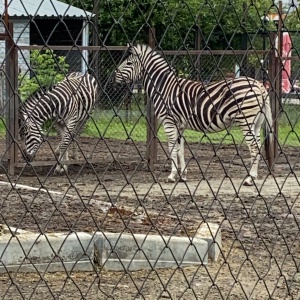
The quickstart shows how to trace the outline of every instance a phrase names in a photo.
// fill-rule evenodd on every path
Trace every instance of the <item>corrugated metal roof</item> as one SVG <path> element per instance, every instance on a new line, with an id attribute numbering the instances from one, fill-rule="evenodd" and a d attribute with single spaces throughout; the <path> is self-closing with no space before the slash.
<path id="1" fill-rule="evenodd" d="M 55 0 L 8 0 L 8 13 L 10 17 L 17 17 L 17 18 L 30 16 L 34 17 L 45 18 L 50 18 L 57 17 L 61 16 L 69 18 L 81 18 L 83 19 L 92 17 L 92 13 L 86 11 L 62 2 Z M 4 12 L 4 0 L 0 0 L 1 16 Z"/>

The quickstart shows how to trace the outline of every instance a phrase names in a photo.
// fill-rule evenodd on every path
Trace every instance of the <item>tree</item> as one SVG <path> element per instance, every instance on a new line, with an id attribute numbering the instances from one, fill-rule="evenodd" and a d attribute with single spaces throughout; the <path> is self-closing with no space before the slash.
<path id="1" fill-rule="evenodd" d="M 47 50 L 43 53 L 37 50 L 32 50 L 30 56 L 31 67 L 30 71 L 35 75 L 31 78 L 30 78 L 28 73 L 19 75 L 20 85 L 19 89 L 21 100 L 25 100 L 33 94 L 38 90 L 43 89 L 47 90 L 50 87 L 64 78 L 68 71 L 69 65 L 65 61 L 65 57 L 54 54 L 52 50 Z"/>
<path id="2" fill-rule="evenodd" d="M 256 31 L 261 25 L 261 17 L 264 10 L 268 12 L 272 5 L 273 1 L 269 0 L 246 1 L 242 0 L 185 0 L 181 1 L 175 0 L 145 0 L 141 1 L 133 0 L 64 0 L 68 3 L 93 12 L 93 7 L 94 1 L 99 1 L 99 37 L 104 45 L 125 45 L 128 43 L 147 42 L 146 37 L 146 33 L 149 27 L 156 27 L 157 42 L 162 48 L 167 49 L 194 48 L 195 34 L 195 30 L 197 27 L 201 29 L 202 41 L 202 46 L 212 49 L 224 49 L 228 47 L 240 48 L 241 35 L 246 31 Z M 246 3 L 247 10 L 245 11 L 244 3 Z"/>

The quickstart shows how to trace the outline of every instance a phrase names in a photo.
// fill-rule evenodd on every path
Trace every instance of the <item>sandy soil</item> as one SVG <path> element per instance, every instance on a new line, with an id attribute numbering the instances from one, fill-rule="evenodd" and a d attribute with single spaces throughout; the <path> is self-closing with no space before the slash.
<path id="1" fill-rule="evenodd" d="M 79 231 L 141 232 L 149 234 L 186 235 L 192 236 L 202 222 L 214 222 L 222 227 L 222 248 L 218 262 L 211 262 L 206 266 L 133 272 L 108 272 L 100 268 L 92 272 L 83 273 L 27 274 L 0 274 L 0 299 L 7 299 L 251 299 L 299 299 L 300 277 L 298 272 L 300 247 L 298 242 L 300 206 L 299 192 L 300 165 L 299 148 L 284 148 L 277 159 L 274 173 L 270 174 L 264 161 L 260 164 L 259 178 L 252 187 L 241 186 L 246 175 L 250 157 L 247 148 L 230 146 L 214 147 L 210 145 L 190 144 L 186 146 L 186 158 L 189 166 L 188 183 L 165 183 L 170 170 L 170 162 L 167 157 L 165 144 L 158 144 L 158 160 L 154 170 L 150 171 L 145 160 L 146 144 L 140 143 L 82 138 L 79 143 L 81 164 L 69 165 L 69 173 L 59 176 L 53 173 L 53 166 L 35 166 L 17 167 L 15 176 L 8 176 L 5 172 L 5 162 L 0 172 L 0 223 L 34 232 Z M 41 162 L 53 161 L 55 157 L 51 150 L 58 141 L 51 137 L 39 151 L 36 160 Z M 6 152 L 3 140 L 0 144 L 1 153 Z M 88 153 L 92 153 L 92 161 L 85 158 Z"/>

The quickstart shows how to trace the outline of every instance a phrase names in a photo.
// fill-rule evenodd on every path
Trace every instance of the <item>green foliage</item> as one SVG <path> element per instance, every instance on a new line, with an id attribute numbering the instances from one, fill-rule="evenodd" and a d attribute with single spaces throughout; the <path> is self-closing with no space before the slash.
<path id="1" fill-rule="evenodd" d="M 137 141 L 146 141 L 147 131 L 147 123 L 145 118 L 140 113 L 136 115 L 132 114 L 129 121 L 125 121 L 126 117 L 120 111 L 117 116 L 114 112 L 106 110 L 107 111 L 95 111 L 93 116 L 87 123 L 87 125 L 82 134 L 86 136 L 102 137 L 108 139 L 110 138 L 123 140 L 128 138 Z M 284 112 L 279 120 L 279 135 L 278 139 L 281 146 L 300 146 L 300 123 L 298 111 L 298 106 L 288 104 L 284 106 Z M 244 142 L 244 137 L 240 129 L 233 126 L 228 133 L 226 130 L 218 133 L 210 133 L 206 134 L 190 130 L 185 130 L 184 135 L 188 143 L 189 142 L 195 142 L 221 144 L 234 144 L 232 143 L 240 144 Z M 157 136 L 161 142 L 166 142 L 167 140 L 164 130 L 160 124 Z"/>
<path id="2" fill-rule="evenodd" d="M 42 88 L 43 89 L 47 89 L 64 78 L 66 73 L 68 72 L 69 65 L 65 61 L 65 57 L 54 54 L 52 50 L 47 50 L 42 53 L 37 50 L 32 50 L 30 56 L 31 66 L 31 70 L 33 74 L 32 78 L 30 78 L 29 74 L 20 74 L 19 79 L 20 83 L 19 90 L 20 96 L 22 101 L 24 101 L 38 90 Z"/>
<path id="3" fill-rule="evenodd" d="M 139 119 L 135 122 L 127 122 L 121 121 L 119 117 L 116 116 L 109 119 L 101 118 L 93 121 L 89 120 L 85 129 L 82 135 L 89 136 L 101 136 L 107 139 L 111 138 L 123 140 L 127 138 L 136 141 L 146 141 L 147 124 L 143 118 Z M 206 134 L 186 129 L 184 135 L 187 141 L 195 143 L 201 141 L 202 143 L 227 144 L 234 144 L 232 143 L 240 144 L 244 142 L 244 137 L 240 129 L 236 128 L 232 128 L 228 134 L 225 130 L 219 133 L 212 133 Z M 292 127 L 289 125 L 280 123 L 279 132 L 279 141 L 281 146 L 295 146 L 299 147 L 300 143 L 300 123 L 298 123 Z M 166 142 L 167 140 L 165 133 L 162 127 L 160 125 L 157 137 L 162 142 Z"/>
<path id="4" fill-rule="evenodd" d="M 278 7 L 274 5 L 274 0 L 185 0 L 181 1 L 175 0 L 162 1 L 152 0 L 137 1 L 125 0 L 99 0 L 99 5 L 98 20 L 99 37 L 105 45 L 125 45 L 128 43 L 147 42 L 147 34 L 150 27 L 155 27 L 157 43 L 164 49 L 172 50 L 182 49 L 193 49 L 195 46 L 195 36 L 196 28 L 200 28 L 201 32 L 201 43 L 203 48 L 206 47 L 212 49 L 225 49 L 229 47 L 239 48 L 242 33 L 246 31 L 256 31 L 262 26 L 261 17 L 264 11 L 269 12 L 274 12 L 278 11 Z M 71 4 L 90 11 L 94 9 L 94 0 L 64 0 L 64 2 Z"/>
<path id="5" fill-rule="evenodd" d="M 144 117 L 140 117 L 126 123 L 120 116 L 115 115 L 110 111 L 104 111 L 96 117 L 89 119 L 82 135 L 93 137 L 97 137 L 101 136 L 107 139 L 111 138 L 123 140 L 129 138 L 135 141 L 146 141 L 147 123 Z M 300 125 L 299 116 L 294 111 L 298 111 L 298 107 L 286 105 L 284 109 L 285 111 L 279 121 L 279 135 L 278 139 L 281 146 L 300 146 Z M 237 145 L 243 143 L 244 138 L 240 129 L 232 128 L 229 134 L 225 130 L 219 133 L 210 133 L 205 135 L 203 133 L 190 130 L 186 130 L 184 134 L 185 137 L 188 142 L 195 142 L 221 144 L 233 144 L 234 141 Z M 5 120 L 0 117 L 0 137 L 4 138 L 6 131 Z M 161 142 L 166 142 L 167 139 L 162 126 L 159 126 L 158 137 Z"/>
<path id="6" fill-rule="evenodd" d="M 284 20 L 284 25 L 288 30 L 292 30 L 299 31 L 300 27 L 300 13 L 298 9 L 294 11 L 293 11 L 288 14 Z"/>

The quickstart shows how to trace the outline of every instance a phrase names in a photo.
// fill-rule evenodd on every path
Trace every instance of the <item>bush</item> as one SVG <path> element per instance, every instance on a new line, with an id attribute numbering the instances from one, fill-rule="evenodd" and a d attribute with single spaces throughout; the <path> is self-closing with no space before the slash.
<path id="1" fill-rule="evenodd" d="M 69 66 L 65 61 L 66 58 L 63 56 L 58 56 L 54 54 L 52 50 L 46 50 L 42 53 L 37 50 L 33 50 L 30 55 L 31 69 L 30 68 L 31 73 L 30 75 L 27 73 L 19 75 L 19 79 L 20 83 L 19 87 L 19 91 L 22 102 L 27 99 L 38 90 L 42 89 L 46 90 L 58 82 L 64 79 L 66 73 L 68 72 Z"/>

